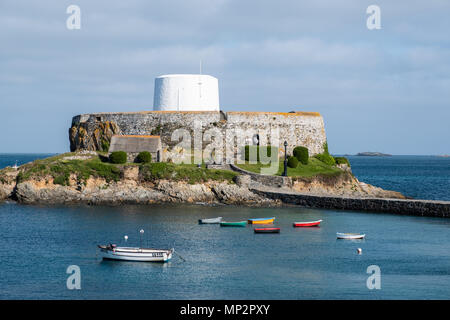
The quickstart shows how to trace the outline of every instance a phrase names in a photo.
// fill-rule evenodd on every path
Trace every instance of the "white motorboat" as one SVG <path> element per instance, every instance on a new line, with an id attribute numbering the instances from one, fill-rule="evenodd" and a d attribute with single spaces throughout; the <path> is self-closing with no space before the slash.
<path id="1" fill-rule="evenodd" d="M 97 245 L 100 249 L 100 253 L 103 259 L 116 260 L 130 261 L 153 262 L 166 262 L 170 260 L 174 252 L 174 249 L 164 250 L 166 249 L 137 248 L 139 247 L 118 247 L 112 243 L 108 245 Z"/>
<path id="2" fill-rule="evenodd" d="M 222 221 L 222 217 L 217 217 L 217 218 L 201 219 L 199 221 L 200 224 L 218 224 Z"/>
<path id="3" fill-rule="evenodd" d="M 363 239 L 365 238 L 365 234 L 353 233 L 338 233 L 340 232 L 336 233 L 337 237 L 337 239 Z"/>

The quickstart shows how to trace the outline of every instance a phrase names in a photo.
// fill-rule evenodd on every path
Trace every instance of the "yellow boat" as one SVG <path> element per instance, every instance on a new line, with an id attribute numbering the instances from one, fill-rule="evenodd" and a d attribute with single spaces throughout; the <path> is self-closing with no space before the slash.
<path id="1" fill-rule="evenodd" d="M 270 217 L 272 218 L 259 218 L 249 219 L 248 222 L 250 224 L 273 224 L 275 217 Z"/>

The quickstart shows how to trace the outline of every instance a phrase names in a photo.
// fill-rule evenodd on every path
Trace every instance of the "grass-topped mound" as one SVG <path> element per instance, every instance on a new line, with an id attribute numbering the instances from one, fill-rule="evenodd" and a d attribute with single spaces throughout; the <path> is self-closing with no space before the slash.
<path id="1" fill-rule="evenodd" d="M 118 164 L 110 163 L 105 155 L 99 154 L 82 155 L 73 153 L 67 153 L 52 157 L 35 161 L 21 166 L 17 179 L 18 183 L 34 179 L 44 179 L 52 177 L 54 183 L 65 186 L 69 185 L 70 179 L 76 177 L 77 183 L 84 183 L 91 177 L 104 179 L 108 182 L 117 181 L 121 179 L 124 168 L 128 166 L 135 166 L 139 167 L 139 174 L 141 179 L 145 181 L 155 181 L 161 179 L 180 181 L 186 181 L 190 183 L 199 183 L 211 180 L 232 182 L 237 173 L 226 170 L 207 169 L 203 164 L 199 169 L 197 165 L 189 164 L 159 163 L 148 163 L 140 164 L 134 163 Z"/>
<path id="2" fill-rule="evenodd" d="M 100 158 L 96 155 L 92 156 L 80 156 L 79 159 L 73 153 L 68 153 L 35 161 L 22 166 L 19 174 L 17 178 L 19 183 L 31 179 L 52 177 L 55 184 L 65 185 L 69 185 L 69 177 L 74 174 L 79 182 L 84 182 L 91 177 L 103 178 L 107 181 L 119 181 L 121 174 L 120 168 L 112 164 L 102 162 Z"/>
<path id="3" fill-rule="evenodd" d="M 287 172 L 288 176 L 293 177 L 311 177 L 320 175 L 327 176 L 337 176 L 343 173 L 342 170 L 334 166 L 329 165 L 313 157 L 309 159 L 308 164 L 305 165 L 300 163 L 294 168 L 288 167 Z M 256 163 L 252 164 L 247 162 L 244 164 L 237 164 L 237 166 L 243 169 L 248 171 L 257 173 L 261 173 L 261 169 L 265 167 L 269 167 L 269 165 L 265 165 L 260 163 Z M 278 171 L 275 175 L 282 175 L 284 168 L 284 159 L 279 159 L 279 167 Z"/>

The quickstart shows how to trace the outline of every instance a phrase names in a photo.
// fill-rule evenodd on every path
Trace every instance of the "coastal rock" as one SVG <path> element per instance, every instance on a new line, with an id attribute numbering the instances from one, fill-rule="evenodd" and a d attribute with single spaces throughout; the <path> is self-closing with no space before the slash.
<path id="1" fill-rule="evenodd" d="M 0 201 L 4 200 L 8 198 L 12 195 L 14 188 L 14 184 L 5 184 L 0 182 Z"/>
<path id="2" fill-rule="evenodd" d="M 281 203 L 265 197 L 256 194 L 250 191 L 248 188 L 235 185 L 221 183 L 219 184 L 215 184 L 212 188 L 212 190 L 220 202 L 228 204 L 251 204 L 261 206 L 272 205 Z"/>
<path id="3" fill-rule="evenodd" d="M 92 167 L 86 165 L 61 175 L 69 159 L 54 157 L 42 162 L 22 166 L 19 170 L 8 168 L 0 170 L 0 199 L 11 198 L 23 203 L 61 204 L 67 203 L 112 204 L 132 203 L 139 204 L 162 203 L 199 203 L 262 206 L 282 205 L 280 199 L 273 199 L 253 190 L 269 190 L 273 189 L 284 192 L 293 192 L 324 197 L 338 196 L 352 198 L 386 198 L 405 199 L 399 192 L 389 191 L 358 181 L 350 171 L 343 171 L 336 175 L 317 175 L 313 177 L 286 177 L 255 174 L 241 169 L 233 169 L 240 174 L 221 172 L 222 176 L 211 175 L 210 180 L 204 181 L 210 172 L 205 170 L 203 178 L 199 178 L 197 168 L 191 172 L 197 174 L 195 179 L 185 173 L 178 177 L 176 171 L 166 173 L 159 178 L 146 174 L 146 167 L 131 164 L 116 166 L 115 173 L 104 171 L 91 171 Z M 93 152 L 85 151 L 83 155 L 71 153 L 70 157 L 93 156 Z M 159 170 L 165 170 L 163 164 Z M 100 166 L 103 170 L 108 167 Z"/>
<path id="4" fill-rule="evenodd" d="M 16 199 L 19 203 L 34 204 L 101 204 L 106 205 L 139 204 L 187 203 L 221 204 L 255 206 L 267 206 L 299 205 L 305 207 L 382 212 L 428 216 L 450 217 L 450 202 L 423 200 L 406 200 L 399 192 L 389 191 L 361 182 L 348 172 L 334 177 L 316 176 L 312 178 L 298 178 L 293 181 L 294 188 L 288 187 L 274 187 L 265 185 L 251 179 L 250 184 L 247 178 L 233 180 L 240 184 L 227 180 L 213 180 L 191 184 L 186 181 L 160 180 L 149 181 L 141 180 L 136 166 L 123 166 L 120 180 L 116 181 L 92 176 L 86 180 L 79 181 L 76 174 L 71 174 L 65 185 L 55 184 L 52 176 L 40 175 L 33 177 L 23 174 L 24 170 L 0 169 L 0 199 L 9 198 Z"/>
<path id="5" fill-rule="evenodd" d="M 19 171 L 11 168 L 4 168 L 0 173 L 0 201 L 4 200 L 11 197 L 15 188 L 17 175 L 19 174 Z"/>
<path id="6" fill-rule="evenodd" d="M 228 204 L 271 205 L 281 204 L 280 201 L 270 199 L 253 193 L 249 189 L 225 182 L 209 182 L 201 184 L 190 184 L 186 182 L 178 182 L 162 180 L 155 184 L 137 184 L 135 170 L 129 170 L 126 176 L 128 178 L 117 182 L 107 182 L 103 179 L 95 178 L 89 178 L 85 184 L 64 186 L 54 184 L 51 178 L 27 181 L 18 184 L 15 192 L 15 196 L 19 202 L 29 204 L 35 203 L 48 204 L 84 203 L 91 204 L 121 204 L 125 203 L 134 204 L 175 203 L 209 203 L 213 204 L 224 203 Z"/>
<path id="7" fill-rule="evenodd" d="M 53 203 L 57 204 L 64 203 L 66 199 L 80 199 L 77 195 L 76 191 L 69 187 L 65 187 L 57 185 L 52 185 L 51 187 L 47 185 L 41 181 L 28 181 L 18 184 L 15 195 L 19 202 L 30 204 L 31 203 Z M 46 185 L 46 188 L 41 186 Z"/>
<path id="8" fill-rule="evenodd" d="M 241 174 L 241 175 L 236 176 L 235 179 L 236 184 L 241 187 L 248 187 L 251 183 L 251 179 L 250 175 Z"/>
<path id="9" fill-rule="evenodd" d="M 123 179 L 131 181 L 136 181 L 137 183 L 139 176 L 139 167 L 137 166 L 130 166 L 124 168 L 123 171 L 122 176 L 123 174 Z"/>
<path id="10" fill-rule="evenodd" d="M 28 204 L 35 203 L 55 204 L 76 203 L 101 204 L 141 203 L 144 204 L 170 200 L 169 197 L 155 190 L 146 188 L 123 182 L 109 184 L 101 179 L 89 179 L 84 187 L 80 190 L 70 186 L 62 186 L 53 184 L 51 180 L 44 184 L 42 181 L 28 181 L 18 184 L 15 195 L 19 202 Z"/>
<path id="11" fill-rule="evenodd" d="M 405 199 L 407 198 L 399 192 L 387 190 L 358 181 L 358 179 L 352 175 L 350 171 L 346 171 L 345 173 L 334 177 L 317 176 L 309 178 L 297 178 L 293 179 L 293 183 L 292 190 L 296 192 L 307 193 L 312 195 L 329 196 L 340 196 L 362 198 L 382 198 Z"/>
<path id="12" fill-rule="evenodd" d="M 252 180 L 250 176 L 242 174 L 234 178 L 235 183 L 224 181 L 212 181 L 194 184 L 183 181 L 161 180 L 150 182 L 143 181 L 139 175 L 139 166 L 129 166 L 122 167 L 121 180 L 107 182 L 104 178 L 97 178 L 91 177 L 81 183 L 75 174 L 71 174 L 66 186 L 55 184 L 51 176 L 35 178 L 15 184 L 17 173 L 12 171 L 2 172 L 0 183 L 0 199 L 12 197 L 23 203 L 43 203 L 54 204 L 73 203 L 106 204 L 134 203 L 139 204 L 162 203 L 188 203 L 233 204 L 257 206 L 263 206 L 280 205 L 282 201 L 270 199 L 249 190 L 256 185 L 265 186 Z M 349 171 L 335 177 L 328 177 L 318 176 L 310 178 L 297 178 L 292 180 L 292 187 L 284 187 L 284 189 L 311 195 L 328 196 L 341 196 L 359 198 L 388 198 L 405 199 L 403 195 L 397 192 L 384 190 L 358 181 Z"/>
<path id="13" fill-rule="evenodd" d="M 193 203 L 194 202 L 214 202 L 217 200 L 213 192 L 204 184 L 193 184 L 193 185 L 181 182 L 174 182 L 162 180 L 157 184 L 156 189 L 169 196 L 173 198 L 174 201 Z"/>
<path id="14" fill-rule="evenodd" d="M 98 150 L 103 151 L 107 151 L 113 135 L 121 133 L 120 129 L 114 121 L 96 121 L 90 124 L 84 123 L 73 123 L 72 127 L 69 130 L 70 149 L 72 152 L 80 150 L 87 151 L 94 151 Z"/>
<path id="15" fill-rule="evenodd" d="M 352 171 L 350 166 L 344 163 L 345 164 L 337 164 L 336 166 L 341 169 L 341 170 L 346 171 L 351 173 Z"/>

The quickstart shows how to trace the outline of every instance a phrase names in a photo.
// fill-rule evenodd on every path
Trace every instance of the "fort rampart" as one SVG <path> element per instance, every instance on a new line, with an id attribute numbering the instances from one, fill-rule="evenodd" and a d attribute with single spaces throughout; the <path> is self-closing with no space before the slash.
<path id="1" fill-rule="evenodd" d="M 300 145 L 308 148 L 311 155 L 323 152 L 326 139 L 323 118 L 318 112 L 292 112 L 288 113 L 274 112 L 226 112 L 205 111 L 146 111 L 144 112 L 100 113 L 77 115 L 72 120 L 72 125 L 69 130 L 70 146 L 71 151 L 85 150 L 100 151 L 107 151 L 112 135 L 157 135 L 161 137 L 163 161 L 173 160 L 181 155 L 180 142 L 183 138 L 182 132 L 188 132 L 190 136 L 190 141 L 183 141 L 197 150 L 194 140 L 200 139 L 203 152 L 209 152 L 216 146 L 222 146 L 224 162 L 232 162 L 227 155 L 232 154 L 236 155 L 240 154 L 243 145 L 251 145 L 255 144 L 266 145 L 270 144 L 279 146 L 279 157 L 284 154 L 283 142 L 287 140 L 288 146 L 287 150 L 290 154 L 293 148 Z"/>

